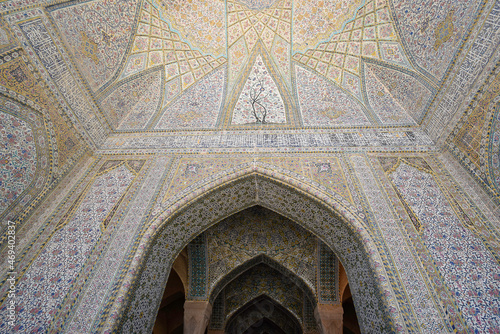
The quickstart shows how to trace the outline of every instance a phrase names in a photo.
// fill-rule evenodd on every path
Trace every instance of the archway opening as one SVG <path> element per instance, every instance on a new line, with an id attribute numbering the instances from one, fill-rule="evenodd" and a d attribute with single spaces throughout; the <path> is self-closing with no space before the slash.
<path id="1" fill-rule="evenodd" d="M 139 328 L 146 328 L 148 320 L 156 314 L 154 301 L 165 285 L 168 273 L 175 257 L 188 244 L 197 246 L 191 251 L 196 252 L 202 249 L 201 245 L 208 240 L 217 240 L 217 238 L 207 238 L 204 232 L 223 223 L 227 217 L 231 217 L 249 208 L 258 206 L 288 220 L 314 237 L 319 241 L 315 250 L 329 249 L 332 254 L 323 257 L 324 263 L 330 263 L 332 258 L 341 260 L 346 270 L 362 331 L 389 332 L 393 329 L 390 315 L 385 297 L 378 280 L 381 274 L 371 262 L 372 252 L 376 247 L 361 223 L 347 211 L 341 211 L 350 218 L 342 218 L 337 210 L 343 207 L 341 203 L 331 203 L 336 209 L 328 204 L 329 198 L 315 198 L 300 190 L 258 173 L 253 173 L 228 182 L 197 198 L 187 199 L 176 209 L 158 217 L 159 224 L 154 225 L 143 247 L 145 251 L 131 295 L 120 322 L 116 328 L 123 331 L 132 331 Z M 199 280 L 202 284 L 188 289 L 186 298 L 202 312 L 191 312 L 190 324 L 198 323 L 193 314 L 203 314 L 207 326 L 212 313 L 217 312 L 209 302 L 210 291 L 218 281 L 206 276 L 208 266 L 198 265 L 195 267 L 204 272 L 205 280 Z M 331 280 L 309 284 L 307 278 L 301 273 L 300 277 L 317 295 L 321 305 L 329 298 L 337 297 L 335 301 L 330 303 L 331 307 L 322 308 L 316 313 L 334 312 L 340 301 L 338 286 L 332 286 Z M 315 268 L 325 276 L 331 274 L 330 266 L 320 264 Z M 297 270 L 307 268 L 304 261 L 306 257 L 300 256 L 299 264 L 292 272 L 297 274 Z M 230 254 L 230 247 L 226 244 L 224 249 Z M 150 303 L 142 302 L 146 296 Z M 206 260 L 210 255 L 204 254 Z M 326 292 L 318 295 L 318 291 Z M 222 265 L 224 261 L 216 264 Z M 282 234 L 272 233 L 277 236 Z"/>

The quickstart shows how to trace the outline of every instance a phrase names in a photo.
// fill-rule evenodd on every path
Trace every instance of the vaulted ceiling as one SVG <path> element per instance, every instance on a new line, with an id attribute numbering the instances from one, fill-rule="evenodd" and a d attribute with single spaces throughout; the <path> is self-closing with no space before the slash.
<path id="1" fill-rule="evenodd" d="M 160 1 L 156 0 L 132 1 L 112 1 L 96 0 L 85 2 L 67 2 L 47 8 L 50 18 L 110 128 L 115 132 L 212 129 L 254 129 L 256 125 L 277 128 L 385 127 L 390 126 L 414 127 L 422 123 L 435 96 L 481 5 L 479 1 L 403 1 L 317 0 L 311 1 L 295 0 Z"/>
<path id="2" fill-rule="evenodd" d="M 44 184 L 54 184 L 85 152 L 111 154 L 138 152 L 214 152 L 260 150 L 287 152 L 330 151 L 355 147 L 369 150 L 424 151 L 429 152 L 447 149 L 495 196 L 500 195 L 500 127 L 496 121 L 499 109 L 499 4 L 492 0 L 274 0 L 98 0 L 86 1 L 8 0 L 0 3 L 0 107 L 4 140 L 10 144 L 5 150 L 1 179 L 15 179 L 14 187 L 0 189 L 3 200 L 0 209 L 22 210 L 21 193 L 27 203 L 44 189 Z"/>

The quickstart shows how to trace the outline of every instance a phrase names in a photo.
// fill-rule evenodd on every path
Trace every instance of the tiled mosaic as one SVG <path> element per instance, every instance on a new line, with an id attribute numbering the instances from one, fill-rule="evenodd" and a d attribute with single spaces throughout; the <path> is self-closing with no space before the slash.
<path id="1" fill-rule="evenodd" d="M 0 155 L 0 220 L 15 219 L 20 229 L 18 269 L 18 321 L 14 329 L 0 325 L 0 333 L 39 331 L 74 333 L 79 332 L 150 331 L 171 263 L 179 251 L 212 224 L 253 205 L 260 204 L 300 224 L 304 235 L 316 235 L 335 252 L 346 268 L 363 332 L 496 332 L 500 326 L 498 286 L 498 225 L 500 103 L 498 98 L 500 1 L 315 0 L 141 1 L 92 0 L 84 1 L 7 0 L 0 4 L 0 134 L 3 150 Z M 326 299 L 335 300 L 333 294 L 321 294 L 322 278 L 333 274 L 319 267 L 315 281 L 307 269 L 298 274 Z M 444 146 L 465 169 L 435 158 Z M 273 104 L 279 112 L 262 118 L 263 104 Z M 1 284 L 0 318 L 5 319 L 5 284 Z M 301 324 L 313 323 L 310 304 Z M 294 269 L 309 263 L 309 258 L 287 266 Z M 78 181 L 63 180 L 64 175 L 78 175 Z M 251 116 L 252 96 L 257 116 Z M 268 91 L 265 102 L 257 92 Z M 75 164 L 89 170 L 72 171 Z M 202 298 L 212 298 L 207 287 Z M 40 223 L 24 226 L 40 217 Z M 332 253 L 322 259 L 330 263 Z M 473 178 L 462 179 L 467 171 Z M 476 181 L 483 189 L 471 186 Z"/>
<path id="2" fill-rule="evenodd" d="M 65 219 L 61 221 L 58 229 L 30 267 L 20 278 L 16 288 L 18 296 L 27 296 L 18 300 L 18 325 L 11 329 L 15 332 L 46 331 L 51 323 L 52 316 L 56 311 L 59 304 L 65 296 L 76 276 L 81 269 L 90 252 L 99 239 L 103 228 L 102 223 L 123 195 L 135 176 L 125 165 L 121 164 L 109 171 L 104 168 L 100 175 L 96 175 L 95 179 L 80 196 L 70 209 Z M 8 332 L 6 316 L 7 311 L 5 303 L 0 310 L 0 314 L 3 319 L 0 330 Z"/>
<path id="3" fill-rule="evenodd" d="M 139 318 L 134 314 L 142 312 L 146 315 L 154 311 L 154 306 L 158 301 L 159 294 L 154 293 L 166 282 L 166 274 L 157 274 L 167 272 L 172 260 L 163 261 L 164 255 L 170 249 L 175 254 L 185 246 L 185 242 L 176 244 L 174 240 L 189 240 L 188 236 L 192 233 L 185 229 L 178 229 L 186 221 L 190 221 L 190 229 L 201 230 L 229 213 L 233 213 L 251 205 L 262 203 L 267 207 L 279 213 L 287 212 L 289 217 L 304 224 L 315 233 L 325 237 L 324 241 L 328 243 L 343 256 L 342 261 L 347 270 L 356 272 L 351 279 L 351 287 L 355 295 L 360 296 L 358 300 L 359 312 L 363 328 L 378 328 L 374 331 L 385 331 L 387 323 L 383 320 L 387 315 L 378 312 L 386 312 L 382 302 L 382 296 L 378 295 L 378 283 L 369 272 L 373 270 L 363 252 L 366 246 L 361 244 L 345 222 L 341 222 L 330 213 L 308 199 L 282 186 L 263 178 L 258 179 L 259 202 L 255 202 L 255 177 L 250 177 L 221 188 L 216 192 L 196 203 L 196 209 L 184 211 L 175 217 L 175 221 L 168 223 L 155 240 L 155 247 L 148 251 L 148 265 L 141 269 L 139 278 L 142 288 L 132 295 L 126 311 L 128 315 L 124 318 L 124 322 L 120 324 L 120 328 L 125 331 L 152 326 L 149 316 Z M 146 299 L 135 299 L 135 293 L 140 293 L 144 296 L 145 291 L 151 291 Z M 374 309 L 369 305 L 380 305 L 373 314 Z"/>
<path id="4" fill-rule="evenodd" d="M 220 280 L 232 270 L 249 260 L 261 254 L 265 255 L 276 261 L 299 277 L 304 280 L 312 291 L 316 291 L 316 238 L 286 218 L 264 208 L 254 207 L 245 210 L 221 222 L 206 232 L 208 253 L 209 278 L 207 282 L 210 293 Z"/>

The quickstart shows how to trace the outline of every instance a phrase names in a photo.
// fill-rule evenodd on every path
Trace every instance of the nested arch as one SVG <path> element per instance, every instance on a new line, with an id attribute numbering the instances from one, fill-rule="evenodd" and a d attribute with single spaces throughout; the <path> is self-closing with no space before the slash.
<path id="1" fill-rule="evenodd" d="M 261 295 L 248 302 L 230 317 L 225 328 L 225 332 L 237 334 L 265 333 L 265 329 L 269 327 L 271 333 L 303 334 L 303 331 L 297 318 L 277 301 L 266 295 Z"/>
<path id="2" fill-rule="evenodd" d="M 316 307 L 317 302 L 315 297 L 316 295 L 306 283 L 296 274 L 278 262 L 274 260 L 265 254 L 261 254 L 243 263 L 232 270 L 228 273 L 219 281 L 217 283 L 209 293 L 209 301 L 212 305 L 219 293 L 231 282 L 247 270 L 260 264 L 264 264 L 275 270 L 288 279 L 300 289 L 305 292 L 306 297 L 310 299 L 311 303 Z"/>
<path id="3" fill-rule="evenodd" d="M 135 256 L 140 266 L 133 285 L 129 289 L 129 294 L 125 302 L 123 311 L 115 329 L 125 332 L 133 332 L 148 331 L 153 325 L 159 302 L 173 261 L 185 246 L 195 237 L 226 217 L 252 206 L 259 205 L 285 216 L 315 235 L 334 251 L 345 267 L 359 314 L 361 328 L 365 332 L 390 332 L 392 323 L 387 302 L 378 279 L 383 274 L 376 272 L 375 266 L 371 265 L 375 247 L 363 225 L 340 203 L 321 193 L 312 194 L 311 186 L 295 181 L 297 186 L 293 186 L 294 181 L 286 183 L 277 179 L 276 172 L 253 166 L 246 175 L 240 171 L 229 177 L 223 185 L 210 187 L 204 184 L 203 189 L 210 189 L 197 198 L 193 196 L 173 205 L 177 210 L 166 211 L 164 215 L 157 218 L 157 226 L 153 225 L 144 237 L 143 243 L 139 245 L 139 250 L 144 249 L 144 254 L 140 257 L 140 252 Z"/>

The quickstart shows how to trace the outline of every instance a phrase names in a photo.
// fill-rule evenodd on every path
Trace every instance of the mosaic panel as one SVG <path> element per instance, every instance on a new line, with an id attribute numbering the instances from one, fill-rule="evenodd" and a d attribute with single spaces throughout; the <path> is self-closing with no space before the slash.
<path id="1" fill-rule="evenodd" d="M 377 77 L 371 67 L 376 65 L 366 65 L 365 68 L 365 78 L 364 76 L 367 98 L 368 102 L 371 107 L 383 124 L 414 125 L 415 121 L 408 114 L 398 102 L 394 98 L 389 89 L 384 85 L 384 81 Z"/>
<path id="2" fill-rule="evenodd" d="M 370 125 L 371 123 L 365 113 L 366 108 L 341 88 L 312 72 L 304 69 L 297 65 L 295 68 L 296 75 L 297 97 L 302 119 L 303 126 L 324 126 L 347 125 L 353 126 L 360 125 Z"/>
<path id="3" fill-rule="evenodd" d="M 130 245 L 140 226 L 148 219 L 148 214 L 153 204 L 159 197 L 159 190 L 166 176 L 165 171 L 169 169 L 171 161 L 170 157 L 160 157 L 153 160 L 149 171 L 147 167 L 147 161 L 138 176 L 144 178 L 141 185 L 138 181 L 133 183 L 141 187 L 136 190 L 132 188 L 126 196 L 136 196 L 132 199 L 126 199 L 129 204 L 125 207 L 127 211 L 120 216 L 113 233 L 105 234 L 104 239 L 93 252 L 102 254 L 96 261 L 88 264 L 92 269 L 90 276 L 79 277 L 68 296 L 77 296 L 78 303 L 75 307 L 74 299 L 67 298 L 67 304 L 62 306 L 64 313 L 59 316 L 56 323 L 51 327 L 57 329 L 64 328 L 67 333 L 86 332 L 95 332 L 92 326 L 100 311 L 100 307 L 106 306 L 107 294 L 113 289 L 113 278 L 120 275 L 121 261 L 116 260 L 126 256 L 128 249 L 123 245 Z M 75 294 L 82 285 L 86 287 L 79 295 Z M 142 170 L 148 170 L 147 176 L 142 175 Z M 68 311 L 68 304 L 72 305 Z"/>
<path id="4" fill-rule="evenodd" d="M 54 101 L 54 97 L 46 88 L 43 83 L 39 78 L 39 74 L 33 69 L 33 65 L 28 61 L 24 52 L 15 52 L 7 55 L 3 58 L 4 62 L 0 65 L 0 85 L 3 86 L 2 92 L 7 93 L 7 89 L 15 93 L 18 100 L 29 105 L 43 113 L 51 123 L 50 125 L 55 132 L 51 139 L 54 143 L 54 150 L 53 154 L 55 166 L 54 171 L 58 176 L 70 165 L 80 149 L 82 149 L 83 144 L 80 137 L 76 133 L 70 121 L 62 115 L 62 108 Z"/>
<path id="5" fill-rule="evenodd" d="M 363 59 L 382 59 L 400 64 L 408 64 L 406 57 L 401 51 L 400 43 L 397 36 L 396 29 L 390 13 L 388 1 L 366 1 L 362 6 L 358 7 L 361 3 L 353 8 L 356 12 L 351 20 L 341 22 L 345 24 L 337 32 L 310 45 L 305 49 L 294 53 L 293 59 L 306 67 L 314 70 L 332 81 L 337 82 L 361 100 L 361 80 Z M 389 55 L 387 48 L 389 42 L 397 48 L 392 48 Z M 294 35 L 297 30 L 294 23 Z M 294 48 L 297 43 L 294 38 Z M 304 22 L 311 23 L 306 19 Z M 310 29 L 315 29 L 312 25 Z"/>
<path id="6" fill-rule="evenodd" d="M 220 280 L 232 270 L 247 261 L 259 255 L 264 254 L 277 262 L 304 280 L 314 293 L 316 289 L 316 238 L 288 219 L 262 207 L 254 207 L 236 214 L 224 220 L 206 232 L 208 243 L 208 256 L 209 278 L 207 283 L 210 293 Z"/>
<path id="7" fill-rule="evenodd" d="M 50 175 L 50 166 L 53 162 L 50 154 L 53 145 L 51 136 L 40 114 L 31 108 L 4 97 L 0 95 L 0 134 L 2 141 L 0 152 L 0 192 L 2 193 L 0 203 L 0 219 L 14 221 L 22 216 L 29 204 L 35 202 L 37 197 L 51 180 Z M 3 224 L 0 230 L 2 234 L 0 245 L 8 235 L 4 232 L 7 227 Z M 20 226 L 17 226 L 17 235 L 20 235 Z"/>
<path id="8" fill-rule="evenodd" d="M 34 179 L 37 166 L 37 156 L 35 140 L 33 131 L 29 123 L 20 118 L 0 110 L 0 137 L 1 143 L 0 164 L 3 168 L 0 168 L 0 214 L 24 192 Z M 18 106 L 14 104 L 10 104 L 13 109 Z M 35 113 L 32 118 L 36 119 Z"/>
<path id="9" fill-rule="evenodd" d="M 323 40 L 330 38 L 332 34 L 339 31 L 348 22 L 355 16 L 357 10 L 364 2 L 360 0 L 352 1 L 345 0 L 307 1 L 294 1 L 293 19 L 294 23 L 293 39 L 294 41 L 294 51 L 299 51 L 304 52 L 309 48 L 313 47 Z"/>
<path id="10" fill-rule="evenodd" d="M 161 99 L 161 71 L 155 71 L 151 73 L 138 76 L 130 80 L 126 80 L 119 85 L 114 87 L 110 94 L 100 103 L 106 112 L 108 119 L 115 129 L 122 130 L 142 129 L 155 113 L 159 106 Z"/>
<path id="11" fill-rule="evenodd" d="M 169 104 L 161 113 L 162 115 L 154 129 L 177 129 L 192 128 L 209 129 L 215 127 L 222 105 L 224 97 L 224 88 L 226 71 L 226 67 L 223 66 L 201 80 L 191 87 L 182 95 Z"/>
<path id="12" fill-rule="evenodd" d="M 225 8 L 225 1 L 221 0 L 196 0 L 186 3 L 181 0 L 173 1 L 158 1 L 159 6 L 162 16 L 171 22 L 173 28 L 179 31 L 183 39 L 188 41 L 194 48 L 198 48 L 207 53 L 217 56 L 225 54 L 226 39 L 224 22 Z M 153 4 L 151 7 L 153 12 L 158 11 Z"/>
<path id="13" fill-rule="evenodd" d="M 201 1 L 197 4 L 185 4 L 181 6 L 177 3 L 168 2 L 161 2 L 159 11 L 156 1 L 143 1 L 139 17 L 139 21 L 135 29 L 135 33 L 129 56 L 121 75 L 121 78 L 137 73 L 146 68 L 154 68 L 160 66 L 165 66 L 165 81 L 180 82 L 179 90 L 184 91 L 226 61 L 224 57 L 218 55 L 214 56 L 197 47 L 192 45 L 194 35 L 203 35 L 208 31 L 202 30 L 191 30 L 185 31 L 181 29 L 181 33 L 172 26 L 172 22 L 180 20 L 192 25 L 222 25 L 222 20 L 211 21 L 189 18 L 193 14 L 197 15 L 198 10 L 214 10 L 224 3 L 220 1 L 208 3 L 199 8 Z M 210 45 L 214 38 L 220 38 L 209 34 L 208 38 L 202 40 L 206 45 Z M 218 15 L 214 12 L 204 12 L 205 19 L 210 15 Z M 172 12 L 164 12 L 165 8 L 176 7 Z M 185 13 L 181 15 L 172 15 L 182 9 Z"/>
<path id="14" fill-rule="evenodd" d="M 398 161 L 395 157 L 379 157 L 378 162 L 374 157 L 370 162 L 361 157 L 352 158 L 355 164 L 356 172 L 361 184 L 370 208 L 367 212 L 376 223 L 373 234 L 378 233 L 381 246 L 386 249 L 384 261 L 390 261 L 397 270 L 386 269 L 389 279 L 398 301 L 401 317 L 409 331 L 433 331 L 440 332 L 453 330 L 453 326 L 458 329 L 463 327 L 462 321 L 457 315 L 457 311 L 446 289 L 440 284 L 439 275 L 435 275 L 436 268 L 432 261 L 426 261 L 425 252 L 420 252 L 423 247 L 412 223 L 407 217 L 407 212 L 400 202 L 383 171 L 394 166 L 391 162 Z M 382 163 L 382 169 L 377 166 Z"/>
<path id="15" fill-rule="evenodd" d="M 253 124 L 280 123 L 286 123 L 286 109 L 283 99 L 274 79 L 263 61 L 261 56 L 258 55 L 247 78 L 234 108 L 232 117 L 231 124 Z"/>
<path id="16" fill-rule="evenodd" d="M 459 3 L 445 0 L 435 1 L 428 0 L 410 1 L 400 0 L 393 3 L 394 15 L 405 46 L 419 66 L 440 80 L 448 67 L 461 41 L 467 34 L 481 4 L 481 1 L 463 1 Z"/>
<path id="17" fill-rule="evenodd" d="M 337 258 L 330 248 L 323 243 L 319 241 L 318 250 L 318 281 L 319 301 L 323 303 L 331 303 L 340 302 L 339 291 L 339 263 Z"/>
<path id="18" fill-rule="evenodd" d="M 248 7 L 245 5 L 241 5 L 241 1 L 228 0 L 227 5 L 227 12 L 226 17 L 227 23 L 228 45 L 228 50 L 232 61 L 229 70 L 230 75 L 229 86 L 232 87 L 235 79 L 238 77 L 242 69 L 242 61 L 246 61 L 246 55 L 253 53 L 256 45 L 261 45 L 274 60 L 280 68 L 277 74 L 281 74 L 285 83 L 290 84 L 290 55 L 291 33 L 291 22 L 292 2 L 287 0 L 273 1 L 276 3 L 271 7 L 261 2 L 254 2 Z"/>
<path id="19" fill-rule="evenodd" d="M 122 221 L 122 217 L 129 209 L 129 205 L 134 204 L 131 200 L 137 195 L 137 191 L 141 183 L 144 173 L 149 167 L 145 160 L 140 160 L 128 160 L 124 161 L 125 166 L 134 174 L 136 175 L 132 184 L 128 186 L 126 191 L 115 204 L 101 225 L 102 234 L 97 244 L 87 253 L 87 259 L 83 265 L 77 277 L 72 280 L 71 287 L 65 297 L 58 305 L 58 311 L 53 316 L 55 320 L 51 322 L 48 332 L 63 332 L 64 325 L 68 315 L 79 304 L 89 300 L 81 301 L 82 293 L 86 286 L 91 289 L 93 297 L 92 304 L 87 305 L 82 304 L 87 307 L 96 308 L 96 301 L 104 297 L 104 293 L 100 294 L 97 292 L 102 285 L 107 286 L 106 277 L 109 273 L 101 276 L 97 276 L 97 281 L 101 280 L 100 285 L 90 280 L 93 276 L 94 270 L 101 261 L 108 261 L 102 254 L 108 247 L 110 240 L 115 236 L 114 232 L 117 228 L 118 223 L 127 223 Z M 98 169 L 102 174 L 102 171 L 111 168 L 116 168 L 121 163 L 120 160 L 101 160 Z M 112 269 L 113 265 L 105 267 L 108 271 Z M 136 210 L 140 215 L 141 210 Z M 147 192 L 142 193 L 147 195 Z"/>
<path id="20" fill-rule="evenodd" d="M 201 300 L 206 299 L 207 293 L 207 273 L 209 269 L 207 261 L 207 236 L 203 234 L 194 239 L 188 246 L 189 272 L 188 279 L 189 277 L 189 287 L 187 293 L 187 299 L 192 300 L 202 299 Z"/>
<path id="21" fill-rule="evenodd" d="M 12 48 L 17 44 L 17 41 L 11 30 L 3 18 L 0 18 L 0 52 L 3 52 Z"/>
<path id="22" fill-rule="evenodd" d="M 454 296 L 458 307 L 469 328 L 477 332 L 487 332 L 498 328 L 500 324 L 500 318 L 498 312 L 500 305 L 496 292 L 499 288 L 498 278 L 500 267 L 481 241 L 476 238 L 464 225 L 453 210 L 447 197 L 440 188 L 431 173 L 417 169 L 402 162 L 391 175 L 392 180 L 406 201 L 422 222 L 422 240 L 433 258 L 447 285 Z"/>
<path id="23" fill-rule="evenodd" d="M 142 134 L 138 136 L 131 135 L 110 137 L 99 153 L 130 153 L 135 152 L 139 149 L 145 152 L 177 153 L 190 152 L 216 153 L 223 152 L 281 152 L 285 153 L 294 152 L 335 152 L 342 151 L 348 148 L 354 148 L 358 150 L 403 151 L 432 151 L 436 149 L 433 142 L 423 131 L 414 129 L 400 129 L 392 131 L 375 129 L 369 129 L 365 131 L 343 130 L 329 130 L 314 129 L 299 132 L 287 130 L 278 131 L 268 131 L 262 130 L 250 132 L 246 131 L 231 131 L 207 133 L 194 132 L 190 133 L 162 134 Z"/>
<path id="24" fill-rule="evenodd" d="M 129 1 L 125 4 L 117 0 L 97 0 L 89 2 L 67 4 L 53 8 L 51 14 L 56 25 L 80 69 L 92 90 L 96 90 L 111 79 L 120 66 L 133 31 L 132 29 L 139 1 Z"/>
<path id="25" fill-rule="evenodd" d="M 267 295 L 287 309 L 299 319 L 302 321 L 302 313 L 304 292 L 297 287 L 293 283 L 280 273 L 264 264 L 260 264 L 243 273 L 225 287 L 225 296 L 226 319 L 246 304 L 256 298 L 262 295 Z"/>
<path id="26" fill-rule="evenodd" d="M 60 227 L 17 283 L 17 325 L 12 328 L 13 332 L 20 332 L 43 331 L 47 330 L 60 303 L 63 299 L 80 271 L 91 250 L 98 241 L 101 235 L 102 223 L 123 195 L 135 176 L 124 164 L 109 171 L 105 169 L 101 171 L 102 175 L 96 175 L 95 179 L 88 187 L 85 193 L 82 193 L 67 213 L 65 220 L 60 221 Z M 5 303 L 0 309 L 0 316 L 2 320 L 0 327 L 2 331 L 7 327 L 7 307 Z"/>
<path id="27" fill-rule="evenodd" d="M 448 138 L 447 142 L 448 146 L 452 152 L 470 172 L 487 185 L 493 188 L 494 192 L 498 193 L 500 189 L 498 161 L 498 147 L 499 139 L 498 130 L 499 124 L 497 120 L 500 103 L 500 67 L 497 67 L 491 74 L 489 80 L 487 80 L 482 88 L 476 95 L 475 99 L 469 106 L 467 111 L 457 125 L 452 135 Z"/>
<path id="28" fill-rule="evenodd" d="M 212 311 L 208 326 L 208 329 L 219 330 L 224 330 L 225 314 L 225 310 L 224 299 L 225 301 L 224 291 L 221 291 L 217 296 L 213 303 Z"/>
<path id="29" fill-rule="evenodd" d="M 262 334 L 271 333 L 278 333 L 297 334 L 302 333 L 301 326 L 296 317 L 287 309 L 274 300 L 265 296 L 253 300 L 242 308 L 229 319 L 226 326 L 226 331 L 230 333 L 241 334 L 250 332 Z"/>
<path id="30" fill-rule="evenodd" d="M 51 30 L 50 22 L 41 9 L 35 8 L 22 14 L 13 14 L 7 18 L 12 23 L 33 18 L 33 20 L 20 22 L 15 28 L 18 38 L 23 41 L 23 46 L 34 67 L 40 69 L 40 75 L 47 83 L 46 93 L 51 92 L 63 111 L 65 116 L 69 118 L 73 126 L 84 139 L 90 147 L 95 148 L 102 143 L 109 132 L 108 128 L 104 126 L 105 122 L 92 98 L 79 77 L 71 59 L 66 53 L 60 42 L 52 37 L 56 33 Z M 41 84 L 42 80 L 37 80 Z"/>
<path id="31" fill-rule="evenodd" d="M 428 106 L 431 97 L 433 96 L 434 90 L 429 87 L 429 84 L 425 84 L 422 79 L 418 79 L 414 73 L 401 70 L 397 70 L 393 68 L 385 66 L 381 66 L 373 64 L 369 68 L 372 73 L 383 85 L 386 90 L 396 102 L 407 114 L 413 118 L 415 122 L 419 122 L 423 119 L 425 110 Z"/>
<path id="32" fill-rule="evenodd" d="M 444 89 L 437 95 L 428 113 L 429 117 L 424 120 L 426 132 L 439 144 L 443 143 L 447 136 L 453 132 L 454 126 L 460 117 L 465 114 L 477 90 L 490 74 L 490 70 L 499 62 L 498 44 L 500 40 L 500 4 L 497 0 L 485 4 L 484 9 L 476 19 L 476 23 L 462 48 L 469 51 L 458 54 L 443 85 Z"/>
<path id="33" fill-rule="evenodd" d="M 255 204 L 255 183 L 258 179 L 259 201 L 278 213 L 287 212 L 289 217 L 311 228 L 313 232 L 324 237 L 326 242 L 344 256 L 342 260 L 348 272 L 353 271 L 351 286 L 354 295 L 359 297 L 355 301 L 362 328 L 372 328 L 377 332 L 389 331 L 386 310 L 379 292 L 378 284 L 372 273 L 372 268 L 362 250 L 370 241 L 357 241 L 354 232 L 348 228 L 345 222 L 340 222 L 333 214 L 288 188 L 260 178 L 250 177 L 218 189 L 215 198 L 205 198 L 196 202 L 196 209 L 184 211 L 175 217 L 154 240 L 155 247 L 150 250 L 145 261 L 148 265 L 138 272 L 137 282 L 141 282 L 141 298 L 134 297 L 139 290 L 132 293 L 129 306 L 126 307 L 123 322 L 119 324 L 119 330 L 128 331 L 152 326 L 151 320 L 160 296 L 167 276 L 157 274 L 167 272 L 173 260 L 172 256 L 182 249 L 191 235 L 200 233 L 205 227 L 225 216 Z M 110 311 L 110 317 L 117 313 L 113 307 Z M 189 226 L 184 226 L 186 221 L 190 222 Z M 364 230 L 358 228 L 356 234 Z M 138 316 L 142 311 L 143 317 Z M 119 292 L 119 297 L 124 292 Z M 169 258 L 167 254 L 172 254 Z"/>

